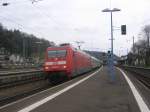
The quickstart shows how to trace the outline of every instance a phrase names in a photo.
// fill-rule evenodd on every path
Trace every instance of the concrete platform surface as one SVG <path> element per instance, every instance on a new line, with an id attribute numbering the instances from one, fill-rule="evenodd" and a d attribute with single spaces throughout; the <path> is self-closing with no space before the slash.
<path id="1" fill-rule="evenodd" d="M 130 88 L 121 72 L 119 70 L 115 69 L 115 82 L 112 82 L 107 67 L 103 67 L 100 71 L 88 79 L 56 97 L 46 102 L 32 110 L 31 108 L 31 112 L 140 112 L 139 108 Z M 20 109 L 12 110 L 13 108 L 8 107 L 8 111 L 6 106 L 4 109 L 0 109 L 0 112 L 6 111 L 9 112 L 13 112 L 23 110 L 20 112 L 28 112 L 24 110 L 23 109 L 27 107 L 29 106 L 27 106 Z M 32 98 L 32 97 L 28 99 L 28 102 L 33 99 Z M 58 88 L 56 92 L 60 91 L 58 90 Z M 62 89 L 63 88 L 59 89 L 62 90 Z M 22 103 L 21 101 L 20 104 Z"/>
<path id="2" fill-rule="evenodd" d="M 115 83 L 112 83 L 111 79 L 108 72 L 108 68 L 106 67 L 104 67 L 100 72 L 86 81 L 77 86 L 65 93 L 59 96 L 47 103 L 32 111 L 33 112 L 50 112 L 48 111 L 57 112 L 140 112 L 136 102 L 128 85 L 121 73 L 120 71 L 116 70 L 115 73 L 116 76 Z"/>

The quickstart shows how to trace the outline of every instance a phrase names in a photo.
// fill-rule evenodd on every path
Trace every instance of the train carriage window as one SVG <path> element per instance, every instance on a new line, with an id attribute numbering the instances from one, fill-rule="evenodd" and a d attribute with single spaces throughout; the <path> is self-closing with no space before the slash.
<path id="1" fill-rule="evenodd" d="M 49 58 L 54 57 L 56 57 L 56 51 L 48 51 L 48 56 Z"/>
<path id="2" fill-rule="evenodd" d="M 50 50 L 52 51 L 48 51 L 48 58 L 57 57 L 65 57 L 66 55 L 66 50 Z"/>

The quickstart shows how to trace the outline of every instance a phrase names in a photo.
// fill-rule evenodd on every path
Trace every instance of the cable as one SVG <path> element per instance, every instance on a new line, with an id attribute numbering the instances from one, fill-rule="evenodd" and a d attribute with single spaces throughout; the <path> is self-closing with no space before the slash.
<path id="1" fill-rule="evenodd" d="M 54 20 L 53 17 L 48 15 L 44 12 L 40 10 L 42 8 L 38 7 L 38 9 L 33 3 L 34 8 L 39 11 L 40 15 L 44 15 L 46 17 L 50 20 L 52 21 L 59 26 L 61 26 L 63 25 L 59 23 Z M 62 31 L 63 34 L 65 34 L 65 33 L 60 27 L 56 27 L 57 29 Z"/>
<path id="2" fill-rule="evenodd" d="M 33 30 L 31 31 L 38 32 L 38 34 L 42 36 L 43 37 L 44 37 L 41 32 L 37 31 L 39 30 L 36 31 L 35 29 L 28 27 L 26 27 L 12 19 L 9 19 L 5 17 L 0 16 L 2 17 L 0 18 L 3 18 L 8 21 L 12 23 L 13 23 L 17 24 L 20 28 L 18 29 L 28 29 L 29 31 Z M 19 2 L 21 1 L 17 2 L 19 1 L 13 2 L 9 2 L 12 3 L 16 3 L 14 4 L 19 3 L 25 3 L 30 0 L 25 0 L 27 1 L 23 1 Z M 12 15 L 10 15 L 7 13 L 8 18 L 9 17 L 12 17 Z M 29 3 L 30 3 L 30 2 L 29 1 Z"/>
<path id="3" fill-rule="evenodd" d="M 10 2 L 10 3 L 15 3 L 16 4 L 16 3 L 26 3 L 27 1 L 31 2 L 33 4 L 34 8 L 36 8 L 36 10 L 38 10 L 38 11 L 42 17 L 44 15 L 45 17 L 54 22 L 56 25 L 58 25 L 56 28 L 61 31 L 63 34 L 67 33 L 63 31 L 64 28 L 61 28 L 60 26 L 62 26 L 62 24 L 59 23 L 52 16 L 49 16 L 48 14 L 40 10 L 42 8 L 39 7 L 38 8 L 36 6 L 35 3 L 39 2 L 39 1 L 43 1 L 43 0 L 25 0 L 25 1 L 16 1 L 16 2 Z M 58 27 L 59 26 L 59 27 Z"/>
<path id="4" fill-rule="evenodd" d="M 37 31 L 29 27 L 26 27 L 19 23 L 14 20 L 10 19 L 9 19 L 5 17 L 0 16 L 0 18 L 2 18 L 8 21 L 9 22 L 16 24 L 21 27 L 19 28 L 22 29 L 28 29 L 29 31 L 33 30 L 31 31 L 37 32 Z M 38 32 L 43 38 L 44 36 L 40 33 L 42 32 Z"/>
<path id="5" fill-rule="evenodd" d="M 39 1 L 43 1 L 43 0 L 27 0 L 27 1 L 16 1 L 16 2 L 10 2 L 10 3 L 14 3 L 15 5 L 16 3 L 26 3 L 27 1 L 31 1 L 33 3 L 34 9 L 38 10 L 39 13 L 41 16 L 44 16 L 49 19 L 48 20 L 50 20 L 54 22 L 58 26 L 56 28 L 61 31 L 64 35 L 66 32 L 63 31 L 64 28 L 60 27 L 60 26 L 62 26 L 62 24 L 58 23 L 52 16 L 50 16 L 46 13 L 44 11 L 41 10 L 41 8 L 39 7 L 37 8 L 37 6 L 35 5 L 35 3 L 39 2 Z M 21 25 L 18 24 L 20 27 Z M 24 27 L 24 26 L 21 26 Z M 13 21 L 14 22 L 14 20 Z M 7 19 L 8 20 L 8 19 Z M 12 20 L 11 20 L 12 21 Z M 16 23 L 16 22 L 15 22 Z M 59 26 L 59 27 L 58 27 Z M 36 32 L 37 32 L 37 31 Z"/>
<path id="6" fill-rule="evenodd" d="M 58 25 L 59 27 L 56 28 L 61 31 L 63 34 L 67 33 L 63 31 L 64 28 L 59 26 L 65 26 L 65 28 L 67 28 L 68 29 L 66 26 L 60 23 L 54 19 L 54 18 L 43 11 L 41 11 L 41 8 L 40 7 L 37 8 L 37 6 L 34 5 L 35 8 L 36 8 L 36 10 L 38 10 L 40 12 L 41 15 L 43 15 L 48 18 L 49 20 L 53 21 L 55 24 Z M 42 0 L 39 1 L 42 1 Z M 71 32 L 71 33 L 73 33 Z M 70 29 L 70 28 L 69 29 Z"/>

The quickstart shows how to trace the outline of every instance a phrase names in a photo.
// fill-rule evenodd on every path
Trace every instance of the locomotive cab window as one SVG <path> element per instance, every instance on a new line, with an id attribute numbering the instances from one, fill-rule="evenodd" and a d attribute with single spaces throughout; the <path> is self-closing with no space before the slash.
<path id="1" fill-rule="evenodd" d="M 51 50 L 53 51 L 48 51 L 48 58 L 59 57 L 65 57 L 67 53 L 67 51 L 65 50 Z"/>

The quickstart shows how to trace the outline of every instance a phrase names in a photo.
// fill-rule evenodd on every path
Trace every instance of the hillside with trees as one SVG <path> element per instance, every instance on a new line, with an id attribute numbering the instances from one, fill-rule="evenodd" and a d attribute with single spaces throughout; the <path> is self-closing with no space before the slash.
<path id="1" fill-rule="evenodd" d="M 33 58 L 33 57 L 35 58 L 39 57 L 37 58 L 42 58 L 44 57 L 44 53 L 47 47 L 55 45 L 54 44 L 54 43 L 47 40 L 38 38 L 35 36 L 34 35 L 25 33 L 18 30 L 9 30 L 6 28 L 4 28 L 0 23 L 0 52 L 1 58 L 3 54 L 4 55 L 10 56 L 13 55 L 17 55 L 24 58 L 24 59 Z"/>

